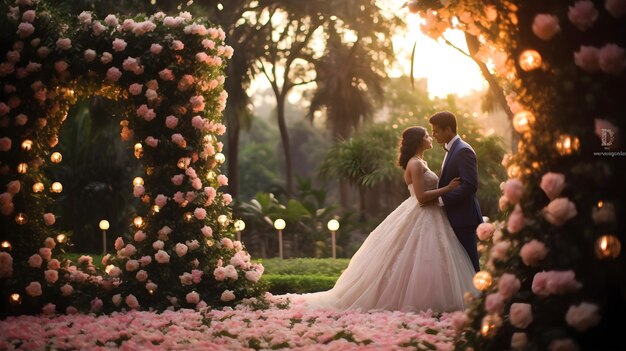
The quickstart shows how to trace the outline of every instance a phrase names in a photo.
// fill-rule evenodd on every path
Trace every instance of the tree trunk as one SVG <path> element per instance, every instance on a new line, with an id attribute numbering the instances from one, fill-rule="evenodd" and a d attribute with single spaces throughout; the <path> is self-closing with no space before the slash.
<path id="1" fill-rule="evenodd" d="M 509 107 L 503 90 L 493 75 L 489 71 L 486 65 L 482 62 L 476 59 L 475 56 L 480 47 L 480 43 L 477 37 L 466 32 L 465 31 L 465 36 L 470 56 L 478 66 L 483 76 L 488 82 L 490 89 L 496 100 L 505 112 L 512 123 L 513 114 Z M 512 150 L 515 154 L 517 147 L 519 136 L 513 129 L 512 132 Z"/>
<path id="2" fill-rule="evenodd" d="M 290 142 L 287 128 L 285 118 L 285 94 L 281 94 L 283 95 L 277 96 L 277 116 L 279 128 L 285 159 L 285 164 L 286 186 L 287 194 L 290 198 L 294 192 L 293 179 L 293 175 L 292 162 Z"/>
<path id="3" fill-rule="evenodd" d="M 238 198 L 239 190 L 239 179 L 238 156 L 239 152 L 238 144 L 240 133 L 240 129 L 239 116 L 235 113 L 235 109 L 227 104 L 224 114 L 226 118 L 227 127 L 228 165 L 228 191 L 234 198 Z"/>

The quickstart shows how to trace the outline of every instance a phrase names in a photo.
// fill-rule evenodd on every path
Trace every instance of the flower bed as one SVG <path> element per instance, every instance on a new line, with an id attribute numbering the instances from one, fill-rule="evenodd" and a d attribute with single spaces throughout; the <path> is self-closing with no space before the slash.
<path id="1" fill-rule="evenodd" d="M 339 312 L 328 310 L 308 310 L 298 306 L 288 309 L 271 308 L 266 310 L 256 310 L 241 305 L 233 309 L 195 311 L 187 309 L 160 313 L 135 311 L 114 313 L 110 315 L 90 315 L 30 316 L 10 317 L 0 323 L 0 349 L 15 350 L 76 349 L 106 350 L 115 349 L 166 349 L 177 350 L 200 349 L 206 350 L 285 349 L 315 350 L 320 349 L 336 350 L 357 349 L 395 349 L 452 350 L 454 333 L 448 313 L 436 318 L 429 313 L 380 312 L 362 313 L 355 311 Z"/>

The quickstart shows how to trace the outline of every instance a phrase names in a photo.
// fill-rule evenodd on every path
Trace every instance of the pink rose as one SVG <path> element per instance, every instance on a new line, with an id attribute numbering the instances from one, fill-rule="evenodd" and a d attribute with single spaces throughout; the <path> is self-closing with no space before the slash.
<path id="1" fill-rule="evenodd" d="M 15 119 L 16 124 L 22 126 L 26 124 L 28 120 L 28 117 L 24 114 L 18 114 L 20 115 L 16 116 L 16 121 Z M 45 93 L 44 89 L 43 89 L 39 91 L 44 91 Z"/>
<path id="2" fill-rule="evenodd" d="M 47 247 L 44 247 L 39 249 L 39 254 L 42 258 L 46 260 L 50 260 L 51 258 L 52 253 L 51 249 Z"/>
<path id="3" fill-rule="evenodd" d="M 205 209 L 199 207 L 194 210 L 194 216 L 199 220 L 204 220 L 206 217 L 207 213 Z"/>
<path id="4" fill-rule="evenodd" d="M 553 341 L 552 341 L 548 347 L 548 351 L 579 351 L 580 349 L 578 345 L 573 341 L 570 339 L 558 339 Z"/>
<path id="5" fill-rule="evenodd" d="M 25 289 L 27 294 L 32 297 L 34 297 L 41 296 L 43 292 L 42 293 L 42 288 L 40 283 L 38 282 L 31 282 Z"/>
<path id="6" fill-rule="evenodd" d="M 127 244 L 124 248 L 124 253 L 128 258 L 136 253 L 136 248 L 135 246 L 131 244 Z"/>
<path id="7" fill-rule="evenodd" d="M 535 16 L 532 26 L 532 30 L 534 34 L 538 37 L 543 40 L 549 40 L 560 31 L 560 29 L 558 17 L 548 14 L 539 14 Z"/>
<path id="8" fill-rule="evenodd" d="M 581 46 L 578 52 L 574 52 L 574 60 L 576 65 L 585 71 L 591 73 L 595 72 L 599 70 L 599 49 L 591 46 Z"/>
<path id="9" fill-rule="evenodd" d="M 41 58 L 45 58 L 49 55 L 50 51 L 50 50 L 48 47 L 44 46 L 37 48 L 37 55 Z"/>
<path id="10" fill-rule="evenodd" d="M 42 264 L 43 260 L 42 258 L 39 254 L 35 254 L 31 256 L 30 256 L 28 260 L 28 265 L 33 268 L 40 268 Z"/>
<path id="11" fill-rule="evenodd" d="M 500 278 L 498 285 L 498 290 L 501 295 L 506 299 L 510 298 L 520 290 L 521 284 L 520 280 L 513 274 L 509 273 L 504 273 Z"/>
<path id="12" fill-rule="evenodd" d="M 192 108 L 192 111 L 195 112 L 203 111 L 205 107 L 205 104 L 204 97 L 200 95 L 196 95 L 198 96 L 192 96 L 189 100 L 190 103 Z"/>
<path id="13" fill-rule="evenodd" d="M 109 270 L 108 275 L 112 277 L 119 277 L 121 274 L 121 269 L 118 267 L 114 266 Z"/>
<path id="14" fill-rule="evenodd" d="M 185 148 L 187 145 L 187 143 L 184 137 L 180 133 L 176 133 L 171 136 L 172 143 L 173 142 L 177 145 L 182 148 Z"/>
<path id="15" fill-rule="evenodd" d="M 539 296 L 547 296 L 556 294 L 561 295 L 567 292 L 579 289 L 582 285 L 576 281 L 574 272 L 570 270 L 571 271 L 552 271 L 536 273 L 533 279 L 532 286 L 532 292 Z"/>
<path id="16" fill-rule="evenodd" d="M 502 295 L 498 293 L 492 293 L 488 295 L 487 296 L 485 300 L 485 310 L 489 313 L 500 313 L 504 306 L 504 299 Z"/>
<path id="17" fill-rule="evenodd" d="M 135 185 L 133 191 L 133 196 L 136 197 L 140 197 L 145 194 L 145 189 L 143 186 L 139 185 Z"/>
<path id="18" fill-rule="evenodd" d="M 145 270 L 141 270 L 136 273 L 136 277 L 137 281 L 141 282 L 145 282 L 148 278 L 148 274 Z"/>
<path id="19" fill-rule="evenodd" d="M 97 297 L 90 301 L 90 312 L 97 313 L 101 311 L 103 306 L 103 301 Z"/>
<path id="20" fill-rule="evenodd" d="M 107 64 L 111 62 L 113 58 L 111 53 L 107 52 L 103 52 L 102 56 L 101 57 L 101 61 L 103 64 Z"/>
<path id="21" fill-rule="evenodd" d="M 11 139 L 7 137 L 4 137 L 0 138 L 0 151 L 8 151 L 11 149 L 12 143 Z"/>
<path id="22" fill-rule="evenodd" d="M 117 38 L 113 40 L 112 45 L 112 49 L 117 52 L 121 52 L 124 51 L 127 45 L 127 43 L 122 39 Z"/>
<path id="23" fill-rule="evenodd" d="M 182 201 L 185 201 L 184 195 L 183 193 L 179 191 L 174 194 L 173 199 L 176 203 L 180 204 L 184 202 Z"/>
<path id="24" fill-rule="evenodd" d="M 222 197 L 223 197 L 223 201 L 224 205 L 228 206 L 232 201 L 232 196 L 229 194 L 223 194 Z"/>
<path id="25" fill-rule="evenodd" d="M 167 201 L 167 197 L 162 194 L 160 194 L 156 196 L 155 201 L 155 205 L 160 206 L 158 207 L 162 208 L 166 205 Z"/>
<path id="26" fill-rule="evenodd" d="M 51 315 L 55 313 L 56 309 L 56 305 L 51 303 L 48 303 L 42 307 L 42 314 L 47 315 Z"/>
<path id="27" fill-rule="evenodd" d="M 205 226 L 201 229 L 201 231 L 204 237 L 212 237 L 212 232 L 213 232 L 211 227 Z"/>
<path id="28" fill-rule="evenodd" d="M 107 71 L 106 76 L 107 80 L 114 82 L 118 81 L 122 75 L 122 73 L 118 68 L 114 67 L 110 67 Z"/>
<path id="29" fill-rule="evenodd" d="M 202 189 L 202 183 L 201 179 L 197 178 L 196 178 L 191 181 L 191 183 L 192 187 L 196 190 L 198 190 Z"/>
<path id="30" fill-rule="evenodd" d="M 66 285 L 61 286 L 60 290 L 62 294 L 62 296 L 70 296 L 73 292 L 74 290 L 72 286 L 68 284 L 64 284 Z"/>
<path id="31" fill-rule="evenodd" d="M 115 306 L 119 306 L 121 303 L 122 299 L 121 294 L 117 294 L 112 297 L 112 301 Z"/>
<path id="32" fill-rule="evenodd" d="M 171 44 L 171 49 L 175 51 L 183 50 L 185 46 L 183 42 L 179 40 L 173 40 Z"/>
<path id="33" fill-rule="evenodd" d="M 78 16 L 79 22 L 82 24 L 91 24 L 92 20 L 92 17 L 91 12 L 87 11 L 82 11 Z"/>
<path id="34" fill-rule="evenodd" d="M 61 38 L 57 40 L 56 43 L 57 48 L 63 50 L 67 50 L 71 48 L 72 47 L 71 40 L 67 38 Z"/>
<path id="35" fill-rule="evenodd" d="M 182 184 L 184 177 L 184 175 L 183 174 L 179 174 L 174 176 L 171 178 L 171 181 L 174 185 L 179 186 Z"/>
<path id="36" fill-rule="evenodd" d="M 84 57 L 86 62 L 92 62 L 96 57 L 96 53 L 95 51 L 91 49 L 88 49 L 84 51 Z"/>
<path id="37" fill-rule="evenodd" d="M 511 324 L 516 327 L 523 329 L 527 327 L 533 321 L 532 310 L 532 305 L 525 303 L 513 303 L 510 308 L 509 319 Z"/>
<path id="38" fill-rule="evenodd" d="M 185 174 L 191 178 L 192 179 L 194 179 L 198 177 L 196 171 L 191 167 L 190 167 L 185 170 Z"/>
<path id="39" fill-rule="evenodd" d="M 191 292 L 186 295 L 186 299 L 187 303 L 195 305 L 199 302 L 200 298 L 198 293 L 194 291 L 192 292 Z"/>
<path id="40" fill-rule="evenodd" d="M 182 91 L 188 90 L 193 84 L 194 83 L 194 79 L 192 75 L 186 74 L 180 80 L 178 84 L 178 89 Z"/>
<path id="41" fill-rule="evenodd" d="M 496 229 L 494 225 L 490 223 L 480 223 L 476 230 L 477 237 L 478 235 L 479 240 L 487 240 L 491 238 Z"/>
<path id="42" fill-rule="evenodd" d="M 218 184 L 221 186 L 227 186 L 228 184 L 228 178 L 224 175 L 219 175 L 217 178 Z"/>
<path id="43" fill-rule="evenodd" d="M 522 247 L 520 251 L 520 255 L 524 264 L 528 266 L 535 266 L 539 264 L 541 260 L 545 258 L 547 254 L 547 250 L 544 244 L 537 240 L 533 239 Z"/>
<path id="44" fill-rule="evenodd" d="M 155 254 L 155 258 L 158 263 L 169 263 L 170 259 L 170 257 L 165 251 L 161 250 L 160 250 Z"/>
<path id="45" fill-rule="evenodd" d="M 117 237 L 115 241 L 114 246 L 116 250 L 121 250 L 124 246 L 125 245 L 123 239 L 121 237 Z"/>
<path id="46" fill-rule="evenodd" d="M 560 226 L 564 225 L 567 221 L 573 218 L 577 215 L 576 205 L 567 198 L 558 198 L 551 201 L 543 210 L 543 215 L 546 220 L 550 223 L 556 226 Z"/>
<path id="47" fill-rule="evenodd" d="M 155 148 L 158 146 L 159 140 L 151 136 L 148 136 L 145 140 L 146 144 L 151 147 L 154 148 Z"/>
<path id="48" fill-rule="evenodd" d="M 224 302 L 228 302 L 233 300 L 236 298 L 232 290 L 225 290 L 221 295 L 220 299 Z"/>
<path id="49" fill-rule="evenodd" d="M 13 195 L 17 194 L 20 190 L 21 188 L 21 184 L 19 180 L 13 180 L 15 181 L 10 181 L 7 185 L 7 192 Z"/>
<path id="50" fill-rule="evenodd" d="M 601 317 L 598 313 L 598 307 L 597 305 L 585 302 L 583 302 L 577 306 L 572 305 L 568 310 L 565 317 L 567 324 L 571 326 L 579 332 L 583 332 L 590 328 L 599 324 L 601 320 Z"/>
<path id="51" fill-rule="evenodd" d="M 171 228 L 167 226 L 163 226 L 157 233 L 160 240 L 168 240 L 168 236 L 172 231 L 172 229 Z"/>
<path id="52" fill-rule="evenodd" d="M 47 268 L 50 269 L 56 270 L 60 269 L 61 266 L 59 261 L 56 259 L 51 259 L 47 264 Z"/>
<path id="53" fill-rule="evenodd" d="M 590 28 L 597 19 L 598 15 L 598 12 L 595 8 L 593 2 L 586 0 L 582 0 L 576 2 L 573 7 L 569 6 L 568 16 L 569 20 L 581 31 L 585 31 Z"/>
<path id="54" fill-rule="evenodd" d="M 173 129 L 177 126 L 179 121 L 178 118 L 172 115 L 166 117 L 165 124 L 167 128 Z"/>
<path id="55" fill-rule="evenodd" d="M 146 239 L 146 235 L 143 231 L 139 230 L 134 235 L 134 239 L 136 242 L 140 242 Z"/>
<path id="56" fill-rule="evenodd" d="M 131 94 L 136 96 L 137 95 L 141 94 L 143 87 L 143 85 L 141 84 L 134 83 L 128 89 Z"/>
<path id="57" fill-rule="evenodd" d="M 45 279 L 48 283 L 53 284 L 58 280 L 58 271 L 56 270 L 45 270 L 44 273 Z"/>
<path id="58" fill-rule="evenodd" d="M 164 242 L 160 240 L 156 240 L 158 241 L 153 242 L 152 246 L 155 250 L 159 250 L 163 249 L 164 245 Z"/>
<path id="59" fill-rule="evenodd" d="M 224 268 L 225 267 L 217 267 L 214 271 L 213 273 L 215 280 L 220 281 L 221 281 L 225 280 L 226 276 L 226 272 Z"/>
<path id="60" fill-rule="evenodd" d="M 526 346 L 528 342 L 528 338 L 526 333 L 522 332 L 516 332 L 512 334 L 511 343 L 511 348 L 515 350 L 523 349 Z"/>
<path id="61" fill-rule="evenodd" d="M 182 275 L 179 276 L 179 279 L 182 285 L 190 285 L 193 283 L 191 274 L 186 272 Z"/>
<path id="62" fill-rule="evenodd" d="M 620 75 L 624 68 L 626 64 L 625 55 L 625 50 L 619 46 L 615 44 L 607 44 L 599 50 L 598 56 L 599 66 L 602 71 L 606 73 L 616 75 Z"/>
<path id="63" fill-rule="evenodd" d="M 520 205 L 517 204 L 507 220 L 507 230 L 512 234 L 519 232 L 525 225 L 526 220 Z"/>
<path id="64" fill-rule="evenodd" d="M 626 0 L 606 0 L 605 3 L 605 7 L 606 9 L 613 17 L 617 18 L 622 17 L 625 13 L 626 15 Z"/>
<path id="65" fill-rule="evenodd" d="M 47 213 L 43 215 L 43 217 L 45 225 L 50 226 L 54 224 L 56 220 L 54 214 L 50 213 Z"/>
<path id="66" fill-rule="evenodd" d="M 155 55 L 156 55 L 160 54 L 162 50 L 162 46 L 158 44 L 152 44 L 150 48 L 150 52 Z"/>
<path id="67" fill-rule="evenodd" d="M 106 16 L 104 21 L 105 21 L 106 24 L 111 27 L 117 27 L 119 24 L 119 22 L 115 15 L 110 14 Z"/>
<path id="68" fill-rule="evenodd" d="M 125 299 L 125 303 L 132 309 L 138 309 L 139 307 L 139 303 L 137 299 L 134 295 L 130 294 Z"/>
<path id="69" fill-rule="evenodd" d="M 246 271 L 245 273 L 245 277 L 247 280 L 252 282 L 255 283 L 260 279 L 261 275 L 258 271 L 254 270 L 250 270 L 252 271 Z"/>
<path id="70" fill-rule="evenodd" d="M 553 200 L 559 196 L 565 187 L 565 175 L 558 173 L 547 172 L 549 173 L 544 174 L 541 181 L 540 186 L 541 188 L 550 200 Z"/>
<path id="71" fill-rule="evenodd" d="M 156 100 L 158 97 L 158 95 L 156 91 L 151 89 L 147 89 L 146 93 L 145 94 L 146 98 L 150 101 Z"/>
<path id="72" fill-rule="evenodd" d="M 160 79 L 164 80 L 165 81 L 170 81 L 174 79 L 174 75 L 172 71 L 171 70 L 166 68 L 160 71 L 159 74 Z"/>
<path id="73" fill-rule="evenodd" d="M 492 247 L 490 252 L 491 258 L 496 259 L 505 260 L 508 256 L 508 251 L 511 245 L 511 241 L 501 241 L 497 243 Z"/>
<path id="74" fill-rule="evenodd" d="M 22 18 L 23 21 L 32 23 L 34 20 L 36 16 L 36 12 L 33 10 L 28 10 L 23 13 Z"/>
<path id="75" fill-rule="evenodd" d="M 186 255 L 188 251 L 188 247 L 184 244 L 180 243 L 177 243 L 175 247 L 175 250 L 178 256 L 181 257 Z"/>
<path id="76" fill-rule="evenodd" d="M 518 179 L 510 179 L 505 183 L 503 191 L 510 204 L 517 204 L 520 200 L 523 194 L 524 188 L 522 182 Z"/>
<path id="77" fill-rule="evenodd" d="M 125 267 L 126 271 L 131 272 L 136 271 L 139 267 L 139 262 L 136 260 L 128 260 L 125 265 Z"/>
<path id="78" fill-rule="evenodd" d="M 56 62 L 55 62 L 54 66 L 57 73 L 62 74 L 69 68 L 69 64 L 67 62 L 63 61 L 58 61 Z"/>
<path id="79" fill-rule="evenodd" d="M 195 269 L 191 272 L 193 284 L 194 283 L 197 284 L 201 282 L 201 278 L 204 273 L 200 270 Z"/>
<path id="80" fill-rule="evenodd" d="M 25 22 L 23 22 L 18 25 L 18 29 L 16 33 L 21 37 L 19 38 L 25 38 L 29 36 L 34 32 L 35 28 L 31 23 Z"/>

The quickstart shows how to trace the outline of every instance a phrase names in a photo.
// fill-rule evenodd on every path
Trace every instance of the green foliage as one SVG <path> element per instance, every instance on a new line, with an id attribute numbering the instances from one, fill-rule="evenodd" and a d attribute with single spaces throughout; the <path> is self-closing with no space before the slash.
<path id="1" fill-rule="evenodd" d="M 329 290 L 333 287 L 338 277 L 318 275 L 278 275 L 264 274 L 260 281 L 268 283 L 268 291 L 274 294 L 278 294 L 295 293 L 299 294 L 304 293 L 309 293 Z"/>
<path id="2" fill-rule="evenodd" d="M 328 290 L 333 287 L 337 279 L 349 263 L 349 259 L 324 259 L 302 258 L 297 258 L 293 259 L 262 259 L 258 261 L 264 266 L 265 270 L 262 280 L 268 284 L 270 292 L 274 294 L 295 293 L 308 293 Z"/>

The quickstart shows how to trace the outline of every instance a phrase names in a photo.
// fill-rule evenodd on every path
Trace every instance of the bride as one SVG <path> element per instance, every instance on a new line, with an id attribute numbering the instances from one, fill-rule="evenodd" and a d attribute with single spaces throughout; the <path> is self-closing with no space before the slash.
<path id="1" fill-rule="evenodd" d="M 473 291 L 472 279 L 475 272 L 468 255 L 456 237 L 443 209 L 439 204 L 439 197 L 460 185 L 460 179 L 456 178 L 445 187 L 437 188 L 438 176 L 428 168 L 423 158 L 424 151 L 432 148 L 432 140 L 424 127 L 410 127 L 403 132 L 400 146 L 398 163 L 404 170 L 404 180 L 408 187 L 411 196 L 402 203 L 375 228 L 352 258 L 348 266 L 331 290 L 316 293 L 299 295 L 287 295 L 293 300 L 311 308 L 323 308 L 372 310 L 376 309 L 410 311 L 426 311 L 445 312 L 465 309 L 464 292 Z"/>

